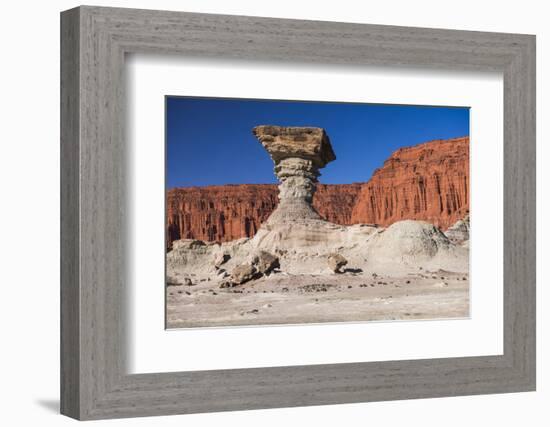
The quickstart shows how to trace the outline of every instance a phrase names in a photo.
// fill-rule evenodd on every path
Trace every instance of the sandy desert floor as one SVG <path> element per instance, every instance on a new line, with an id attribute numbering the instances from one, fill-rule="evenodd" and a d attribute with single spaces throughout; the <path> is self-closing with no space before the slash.
<path id="1" fill-rule="evenodd" d="M 397 277 L 348 272 L 334 275 L 291 275 L 284 273 L 275 273 L 252 282 L 231 288 L 220 289 L 217 282 L 205 279 L 192 286 L 182 285 L 166 287 L 167 311 L 166 328 L 214 327 L 244 325 L 291 324 L 337 322 L 457 318 L 469 317 L 469 275 L 440 270 L 434 272 L 422 271 Z"/>

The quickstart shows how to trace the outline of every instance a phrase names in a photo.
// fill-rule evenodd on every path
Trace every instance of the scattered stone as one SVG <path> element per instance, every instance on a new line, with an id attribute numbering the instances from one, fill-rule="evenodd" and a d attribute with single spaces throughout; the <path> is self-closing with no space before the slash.
<path id="1" fill-rule="evenodd" d="M 182 285 L 178 280 L 171 276 L 167 276 L 166 279 L 166 286 L 180 286 Z"/>
<path id="2" fill-rule="evenodd" d="M 437 282 L 439 283 L 435 283 L 433 286 L 437 288 L 443 288 L 448 286 L 448 284 L 444 282 Z"/>
<path id="3" fill-rule="evenodd" d="M 259 310 L 257 309 L 253 309 L 246 312 L 248 314 L 258 314 L 259 312 Z"/>
<path id="4" fill-rule="evenodd" d="M 194 286 L 194 284 L 191 279 L 192 278 L 186 277 L 184 279 L 184 285 L 189 286 Z"/>
<path id="5" fill-rule="evenodd" d="M 327 292 L 328 288 L 334 288 L 335 286 L 336 285 L 326 284 L 311 284 L 307 285 L 304 285 L 299 287 L 299 291 L 300 290 L 304 292 Z M 339 287 L 337 291 L 340 291 Z"/>
<path id="6" fill-rule="evenodd" d="M 256 267 L 250 264 L 242 264 L 235 267 L 232 271 L 231 275 L 232 281 L 236 284 L 242 284 L 254 279 L 256 279 L 259 275 L 258 271 L 257 271 Z"/>
<path id="7" fill-rule="evenodd" d="M 341 268 L 347 264 L 348 262 L 342 255 L 335 253 L 333 253 L 329 255 L 327 260 L 329 268 L 335 273 L 342 273 Z"/>
<path id="8" fill-rule="evenodd" d="M 408 280 L 407 279 L 406 284 L 410 284 L 411 282 L 412 281 Z"/>
<path id="9" fill-rule="evenodd" d="M 348 285 L 347 288 L 350 289 L 353 287 L 350 285 Z"/>
<path id="10" fill-rule="evenodd" d="M 231 258 L 229 254 L 225 253 L 220 253 L 215 257 L 214 262 L 215 269 L 216 268 L 220 268 L 220 266 L 226 263 Z"/>
<path id="11" fill-rule="evenodd" d="M 222 289 L 226 288 L 230 288 L 235 286 L 235 284 L 229 280 L 225 280 L 220 283 L 219 288 L 223 288 Z"/>
<path id="12" fill-rule="evenodd" d="M 256 267 L 257 271 L 261 274 L 265 275 L 269 275 L 272 271 L 280 267 L 279 259 L 277 256 L 273 255 L 265 251 L 261 251 L 253 257 L 252 265 Z"/>
<path id="13" fill-rule="evenodd" d="M 188 295 L 191 295 L 191 292 L 187 291 L 184 292 Z"/>

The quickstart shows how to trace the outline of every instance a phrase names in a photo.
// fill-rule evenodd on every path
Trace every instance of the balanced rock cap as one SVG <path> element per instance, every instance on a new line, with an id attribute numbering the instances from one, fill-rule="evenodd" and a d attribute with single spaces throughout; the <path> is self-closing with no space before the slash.
<path id="1" fill-rule="evenodd" d="M 282 159 L 295 157 L 310 160 L 319 168 L 323 167 L 328 163 L 336 159 L 329 138 L 324 129 L 316 127 L 285 127 L 269 125 L 262 125 L 253 128 L 253 133 L 269 153 L 275 164 L 278 164 Z"/>

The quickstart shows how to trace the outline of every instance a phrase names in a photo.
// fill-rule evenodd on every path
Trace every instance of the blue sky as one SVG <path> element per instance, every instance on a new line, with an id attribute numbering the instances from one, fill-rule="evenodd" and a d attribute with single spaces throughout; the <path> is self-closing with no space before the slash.
<path id="1" fill-rule="evenodd" d="M 276 183 L 271 158 L 250 131 L 254 126 L 265 124 L 287 126 L 312 126 L 325 128 L 329 136 L 337 159 L 321 170 L 320 183 L 347 183 L 368 181 L 375 169 L 396 149 L 435 139 L 443 139 L 469 135 L 469 108 L 316 102 L 179 97 L 166 97 L 166 104 L 166 182 L 167 188 L 229 184 L 256 183 Z"/>

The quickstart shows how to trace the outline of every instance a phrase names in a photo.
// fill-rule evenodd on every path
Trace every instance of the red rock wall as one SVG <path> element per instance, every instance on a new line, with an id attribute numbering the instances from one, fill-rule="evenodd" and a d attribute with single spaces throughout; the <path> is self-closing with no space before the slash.
<path id="1" fill-rule="evenodd" d="M 168 246 L 173 240 L 184 239 L 197 239 L 207 241 L 227 241 L 254 235 L 262 222 L 266 220 L 278 203 L 278 190 L 276 185 L 256 184 L 248 185 L 234 185 L 199 187 L 179 188 L 172 189 L 167 192 L 167 234 Z"/>
<path id="2" fill-rule="evenodd" d="M 238 185 L 179 188 L 172 189 L 167 192 L 167 234 L 168 246 L 172 241 L 184 238 L 211 241 L 228 241 L 244 237 L 250 237 L 254 235 L 263 221 L 267 219 L 278 203 L 278 189 L 276 184 L 246 184 Z M 323 218 L 329 221 L 342 224 L 350 224 L 353 206 L 363 184 L 329 185 L 318 184 L 313 204 Z"/>
<path id="3" fill-rule="evenodd" d="M 347 225 L 352 224 L 352 211 L 364 183 L 354 183 L 352 184 L 344 184 L 336 185 L 318 184 L 313 199 L 313 205 L 322 218 L 326 220 L 334 223 Z"/>
<path id="4" fill-rule="evenodd" d="M 332 185 L 318 184 L 313 203 L 322 217 L 329 221 L 341 224 L 371 223 L 386 226 L 398 220 L 409 219 L 425 220 L 445 229 L 464 217 L 469 208 L 469 137 L 440 141 L 432 141 L 412 147 L 399 149 L 390 156 L 367 183 Z M 268 184 L 247 184 L 203 187 L 175 188 L 167 191 L 167 234 L 168 246 L 174 240 L 185 238 L 209 241 L 226 241 L 253 236 L 277 205 L 277 186 Z"/>
<path id="5" fill-rule="evenodd" d="M 403 148 L 396 151 L 385 161 L 383 166 L 375 171 L 372 177 L 363 187 L 352 212 L 351 223 L 374 223 L 386 226 L 403 219 L 425 220 L 443 229 L 447 228 L 466 215 L 469 209 L 469 137 L 446 140 L 432 141 L 408 148 Z"/>

